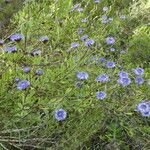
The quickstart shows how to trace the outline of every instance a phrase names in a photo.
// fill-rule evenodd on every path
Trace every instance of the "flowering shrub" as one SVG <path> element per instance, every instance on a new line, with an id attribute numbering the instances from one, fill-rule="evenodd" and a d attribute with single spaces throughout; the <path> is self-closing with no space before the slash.
<path id="1" fill-rule="evenodd" d="M 71 0 L 62 0 L 42 1 L 38 2 L 34 1 L 25 1 L 23 8 L 12 19 L 11 23 L 14 28 L 10 36 L 0 38 L 0 57 L 1 64 L 0 73 L 0 83 L 1 81 L 0 96 L 1 107 L 0 111 L 1 117 L 0 131 L 3 137 L 0 137 L 0 144 L 8 149 L 7 147 L 29 149 L 68 149 L 72 150 L 81 149 L 92 149 L 96 150 L 103 149 L 136 149 L 140 147 L 144 149 L 148 149 L 149 137 L 150 97 L 149 89 L 150 85 L 149 53 L 146 52 L 150 47 L 147 41 L 148 36 L 142 38 L 143 43 L 139 42 L 139 37 L 145 28 L 149 31 L 146 21 L 140 22 L 133 13 L 134 3 L 129 0 L 109 1 L 98 0 L 82 1 L 75 2 Z M 148 5 L 149 3 L 139 1 L 138 6 L 143 4 Z"/>

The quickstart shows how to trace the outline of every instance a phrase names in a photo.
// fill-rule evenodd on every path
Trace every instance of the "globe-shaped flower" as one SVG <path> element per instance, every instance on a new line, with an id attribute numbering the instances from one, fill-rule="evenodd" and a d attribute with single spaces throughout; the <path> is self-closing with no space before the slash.
<path id="1" fill-rule="evenodd" d="M 23 90 L 30 86 L 30 82 L 27 80 L 21 80 L 23 81 L 19 81 L 17 85 L 17 89 L 22 90 Z"/>
<path id="2" fill-rule="evenodd" d="M 106 39 L 106 43 L 109 45 L 114 44 L 115 43 L 115 39 L 112 37 L 107 37 Z"/>
<path id="3" fill-rule="evenodd" d="M 115 66 L 115 62 L 111 61 L 109 61 L 106 63 L 106 67 L 109 68 L 114 68 Z"/>
<path id="4" fill-rule="evenodd" d="M 106 97 L 106 93 L 103 91 L 98 91 L 96 94 L 97 99 L 100 99 L 101 100 L 105 98 Z"/>
<path id="5" fill-rule="evenodd" d="M 99 75 L 96 79 L 96 81 L 101 82 L 108 82 L 109 80 L 109 76 L 106 74 L 101 74 L 103 75 Z"/>
<path id="6" fill-rule="evenodd" d="M 127 77 L 122 77 L 124 78 L 119 78 L 117 81 L 119 84 L 123 86 L 127 86 L 131 83 L 131 79 Z"/>
<path id="7" fill-rule="evenodd" d="M 37 69 L 35 72 L 36 75 L 42 75 L 44 73 L 42 69 Z"/>
<path id="8" fill-rule="evenodd" d="M 128 78 L 128 73 L 124 71 L 120 71 L 119 73 L 118 71 L 118 76 L 121 78 L 125 78 L 123 77 Z"/>
<path id="9" fill-rule="evenodd" d="M 144 69 L 142 68 L 137 68 L 133 69 L 133 71 L 136 75 L 140 76 L 144 74 Z"/>
<path id="10" fill-rule="evenodd" d="M 61 121 L 65 120 L 67 116 L 67 112 L 63 109 L 57 109 L 56 111 L 55 109 L 54 115 L 55 119 L 59 121 Z"/>
<path id="11" fill-rule="evenodd" d="M 88 46 L 93 45 L 94 44 L 94 40 L 92 39 L 88 39 L 85 41 L 85 45 Z"/>
<path id="12" fill-rule="evenodd" d="M 138 104 L 137 105 L 135 110 L 141 113 L 143 117 L 144 116 L 145 116 L 149 117 L 150 115 L 150 101 L 142 101 Z"/>
<path id="13" fill-rule="evenodd" d="M 30 72 L 31 69 L 29 67 L 25 67 L 24 66 L 23 71 L 26 73 Z"/>
<path id="14" fill-rule="evenodd" d="M 19 42 L 20 41 L 25 37 L 21 34 L 16 33 L 16 34 L 11 35 L 9 39 L 12 41 L 16 41 Z"/>
<path id="15" fill-rule="evenodd" d="M 10 47 L 5 47 L 4 50 L 5 51 L 9 53 L 13 53 L 17 51 L 17 47 L 16 46 L 12 46 Z"/>
<path id="16" fill-rule="evenodd" d="M 139 85 L 144 83 L 144 79 L 141 77 L 136 77 L 135 80 L 136 83 L 139 84 Z"/>
<path id="17" fill-rule="evenodd" d="M 78 79 L 83 80 L 87 80 L 89 76 L 90 75 L 86 72 L 77 72 L 76 76 L 77 76 Z"/>

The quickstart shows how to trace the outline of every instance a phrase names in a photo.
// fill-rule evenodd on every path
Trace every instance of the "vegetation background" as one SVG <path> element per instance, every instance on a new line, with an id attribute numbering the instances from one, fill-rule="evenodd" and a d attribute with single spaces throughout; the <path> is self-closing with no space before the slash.
<path id="1" fill-rule="evenodd" d="M 0 145 L 0 149 L 9 150 L 43 149 L 50 150 L 74 150 L 78 149 L 85 150 L 150 150 L 150 121 L 148 117 L 142 117 L 139 113 L 135 112 L 135 107 L 141 100 L 150 99 L 150 38 L 150 0 L 101 0 L 98 4 L 91 0 L 33 0 L 17 1 L 7 4 L 2 0 L 0 0 L 0 29 L 1 38 L 4 39 L 7 46 L 17 45 L 18 53 L 0 53 Z M 144 75 L 145 83 L 140 86 L 134 83 L 124 88 L 117 84 L 117 74 L 121 67 L 125 70 L 130 73 L 131 78 L 135 79 L 131 69 L 141 66 L 145 71 Z M 29 80 L 32 84 L 28 89 L 21 91 L 17 90 L 15 79 L 16 77 Z M 75 73 L 79 71 L 87 71 L 90 76 L 88 80 L 82 81 L 83 87 L 79 88 L 74 85 L 78 82 Z M 62 108 L 67 111 L 67 119 L 59 123 L 54 117 L 54 109 Z M 97 62 L 98 57 L 104 57 L 108 60 L 116 61 L 116 69 L 106 69 L 103 63 Z M 95 83 L 95 78 L 102 73 L 107 73 L 112 81 L 105 84 Z M 25 39 L 19 43 L 9 42 L 8 37 L 14 33 L 20 33 L 24 35 Z M 107 52 L 112 46 L 105 45 L 105 40 L 107 36 L 114 36 L 117 43 L 112 47 L 117 50 L 114 52 Z M 94 45 L 87 48 L 79 38 L 86 33 L 89 37 L 95 41 Z M 96 99 L 95 93 L 102 89 L 107 92 L 107 99 L 101 101 Z M 31 51 L 39 48 L 43 53 L 36 57 L 28 55 Z M 103 14 L 114 19 L 106 24 L 102 23 Z M 49 41 L 45 44 L 39 42 L 39 38 L 45 35 L 49 37 Z M 82 13 L 76 10 L 70 11 L 78 2 L 83 9 Z M 44 70 L 44 74 L 38 77 L 34 74 L 35 70 L 40 68 Z M 24 73 L 21 68 L 26 66 L 31 67 L 31 73 Z M 72 42 L 79 42 L 81 46 L 74 49 L 70 46 Z M 120 19 L 120 15 L 126 15 L 126 20 Z M 78 34 L 79 29 L 84 28 L 83 34 Z M 106 12 L 102 11 L 105 6 L 109 8 Z M 87 23 L 81 20 L 87 17 Z M 11 20 L 7 19 L 11 17 Z"/>

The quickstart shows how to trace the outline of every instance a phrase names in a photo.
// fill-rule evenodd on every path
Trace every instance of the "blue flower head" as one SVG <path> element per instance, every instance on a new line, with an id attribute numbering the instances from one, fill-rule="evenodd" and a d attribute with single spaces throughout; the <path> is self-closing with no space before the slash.
<path id="1" fill-rule="evenodd" d="M 39 49 L 34 49 L 33 52 L 32 50 L 30 54 L 33 56 L 37 56 L 41 54 L 41 50 Z"/>
<path id="2" fill-rule="evenodd" d="M 106 58 L 102 57 L 98 59 L 100 60 L 98 61 L 102 62 L 106 61 Z"/>
<path id="3" fill-rule="evenodd" d="M 17 88 L 17 89 L 22 90 L 23 90 L 30 86 L 30 82 L 27 80 L 23 80 L 19 82 L 18 81 Z"/>
<path id="4" fill-rule="evenodd" d="M 103 75 L 99 75 L 96 79 L 96 81 L 101 82 L 108 82 L 109 80 L 109 76 L 106 74 L 101 74 Z"/>
<path id="5" fill-rule="evenodd" d="M 142 116 L 146 116 L 149 117 L 150 115 L 150 101 L 142 101 L 138 104 L 137 105 L 135 110 L 141 113 Z"/>
<path id="6" fill-rule="evenodd" d="M 115 43 L 115 39 L 112 37 L 107 37 L 106 39 L 106 43 L 109 45 L 114 44 Z"/>
<path id="7" fill-rule="evenodd" d="M 29 67 L 25 67 L 24 66 L 23 71 L 26 73 L 30 72 L 31 69 Z"/>
<path id="8" fill-rule="evenodd" d="M 144 69 L 142 68 L 137 68 L 133 69 L 133 71 L 136 75 L 140 76 L 144 74 Z"/>
<path id="9" fill-rule="evenodd" d="M 116 81 L 123 86 L 127 86 L 131 83 L 131 79 L 127 77 L 124 77 L 120 78 Z"/>
<path id="10" fill-rule="evenodd" d="M 9 39 L 12 41 L 16 41 L 19 42 L 20 41 L 25 37 L 21 34 L 16 33 L 16 34 L 11 35 Z"/>
<path id="11" fill-rule="evenodd" d="M 139 84 L 139 85 L 144 83 L 144 79 L 141 77 L 136 77 L 135 80 L 136 83 Z"/>
<path id="12" fill-rule="evenodd" d="M 71 42 L 71 48 L 75 48 L 80 46 L 81 45 L 77 42 L 73 42 L 72 44 Z"/>
<path id="13" fill-rule="evenodd" d="M 5 47 L 4 50 L 5 51 L 9 53 L 12 53 L 17 51 L 17 47 L 16 46 L 12 46 L 10 47 Z"/>
<path id="14" fill-rule="evenodd" d="M 104 91 L 100 91 L 96 93 L 96 94 L 97 99 L 100 99 L 101 100 L 105 98 L 106 97 L 106 93 Z"/>
<path id="15" fill-rule="evenodd" d="M 128 78 L 128 73 L 124 71 L 120 71 L 119 73 L 118 71 L 118 76 L 121 78 L 125 78 L 123 77 Z"/>
<path id="16" fill-rule="evenodd" d="M 57 109 L 56 111 L 55 109 L 54 115 L 56 120 L 61 121 L 65 120 L 67 116 L 67 112 L 63 109 Z"/>
<path id="17" fill-rule="evenodd" d="M 42 69 L 37 69 L 35 72 L 36 75 L 42 75 L 44 73 Z"/>
<path id="18" fill-rule="evenodd" d="M 94 40 L 92 39 L 88 39 L 85 41 L 85 45 L 88 46 L 93 45 L 94 44 Z"/>
<path id="19" fill-rule="evenodd" d="M 115 66 L 115 62 L 111 61 L 109 61 L 106 63 L 106 67 L 109 68 L 114 68 Z"/>
<path id="20" fill-rule="evenodd" d="M 76 75 L 78 79 L 83 80 L 87 80 L 89 76 L 90 75 L 86 72 L 78 72 Z"/>
<path id="21" fill-rule="evenodd" d="M 115 48 L 110 48 L 110 51 L 113 52 L 115 51 Z"/>

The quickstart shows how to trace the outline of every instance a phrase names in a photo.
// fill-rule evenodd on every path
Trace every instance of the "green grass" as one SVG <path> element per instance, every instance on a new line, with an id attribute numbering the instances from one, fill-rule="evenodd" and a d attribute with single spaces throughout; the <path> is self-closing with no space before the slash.
<path id="1" fill-rule="evenodd" d="M 0 140 L 1 146 L 5 147 L 11 150 L 16 149 L 31 149 L 35 147 L 40 149 L 53 150 L 74 150 L 79 149 L 84 150 L 107 150 L 111 149 L 116 150 L 150 150 L 149 142 L 150 134 L 150 122 L 148 117 L 143 117 L 138 113 L 134 111 L 136 105 L 142 100 L 150 98 L 149 86 L 147 82 L 150 77 L 150 69 L 149 64 L 150 60 L 149 53 L 150 44 L 149 46 L 150 29 L 148 23 L 149 19 L 148 17 L 150 6 L 149 2 L 143 1 L 133 2 L 130 0 L 108 1 L 103 1 L 98 4 L 94 4 L 93 0 L 87 0 L 80 1 L 82 6 L 88 5 L 82 13 L 76 12 L 69 13 L 75 3 L 71 0 L 47 1 L 48 0 L 34 1 L 24 2 L 23 8 L 16 14 L 12 17 L 10 28 L 13 29 L 10 34 L 15 33 L 20 33 L 24 34 L 26 38 L 17 45 L 18 53 L 0 53 L 1 62 L 0 71 L 0 107 L 1 121 Z M 118 79 L 117 75 L 120 65 L 129 73 L 131 78 L 135 78 L 132 69 L 138 67 L 143 67 L 145 70 L 144 76 L 145 82 L 142 86 L 137 86 L 132 79 L 132 84 L 124 88 L 118 85 L 116 81 Z M 94 46 L 87 48 L 79 39 L 81 35 L 77 34 L 77 30 L 81 27 L 85 29 L 84 33 L 89 35 L 96 42 Z M 94 57 L 105 57 L 109 60 L 116 61 L 116 69 L 106 69 L 103 63 L 97 63 L 89 60 Z M 87 71 L 89 74 L 89 79 L 83 82 L 83 88 L 77 88 L 75 85 L 78 81 L 75 73 L 79 71 Z M 31 81 L 31 86 L 25 90 L 21 91 L 17 90 L 15 80 L 13 79 L 17 77 Z M 54 109 L 62 108 L 66 110 L 68 114 L 66 120 L 59 122 L 53 117 Z M 109 17 L 113 17 L 113 22 L 106 24 L 101 24 L 101 16 L 105 14 L 101 9 L 105 6 L 111 6 L 107 14 Z M 106 45 L 105 40 L 108 35 L 114 36 L 116 40 L 114 47 L 117 51 L 108 53 L 107 51 L 111 46 Z M 110 75 L 111 81 L 105 84 L 98 83 L 94 80 L 101 72 Z M 103 89 L 107 94 L 107 98 L 102 101 L 96 99 L 96 92 Z M 42 49 L 42 55 L 34 57 L 27 54 L 35 48 Z M 37 41 L 42 35 L 47 35 L 50 39 L 48 43 L 44 44 Z M 36 77 L 35 70 L 39 68 L 44 69 L 44 75 Z M 72 42 L 80 42 L 80 47 L 68 50 Z M 28 66 L 32 69 L 30 73 L 23 73 L 22 66 Z M 126 20 L 120 20 L 118 16 L 126 14 Z M 88 23 L 81 23 L 81 19 L 88 17 Z M 124 54 L 119 54 L 122 49 L 127 52 Z M 14 45 L 14 43 L 5 41 L 10 45 Z M 76 64 L 75 58 L 78 59 Z M 3 39 L 7 39 L 6 35 Z"/>

